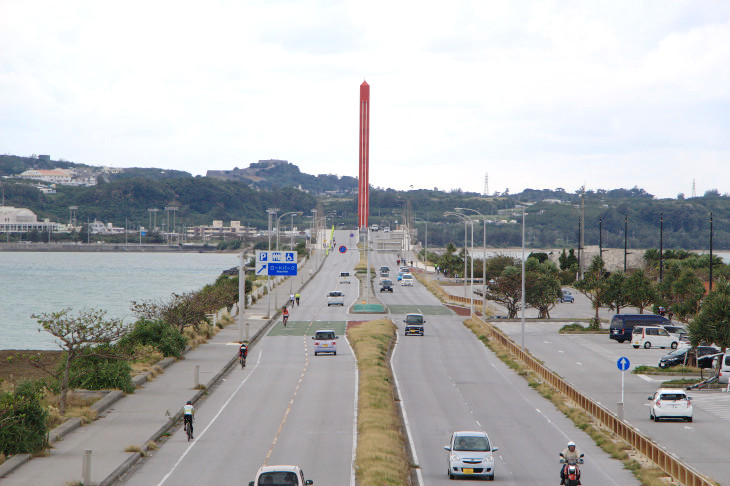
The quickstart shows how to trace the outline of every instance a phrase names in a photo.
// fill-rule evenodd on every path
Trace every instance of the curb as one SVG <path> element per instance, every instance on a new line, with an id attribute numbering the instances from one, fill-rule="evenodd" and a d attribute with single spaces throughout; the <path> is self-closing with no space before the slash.
<path id="1" fill-rule="evenodd" d="M 26 453 L 22 453 L 20 454 L 15 454 L 10 458 L 0 465 L 0 478 L 4 477 L 14 471 L 21 466 L 30 460 L 31 455 Z"/>

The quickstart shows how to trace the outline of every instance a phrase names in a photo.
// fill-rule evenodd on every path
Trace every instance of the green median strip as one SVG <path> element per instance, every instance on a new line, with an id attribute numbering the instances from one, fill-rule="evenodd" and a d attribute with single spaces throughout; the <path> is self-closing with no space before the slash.
<path id="1" fill-rule="evenodd" d="M 385 486 L 402 486 L 409 485 L 410 468 L 407 450 L 407 443 L 402 431 L 403 427 L 395 398 L 394 379 L 389 365 L 388 356 L 396 336 L 396 327 L 389 319 L 380 319 L 352 326 L 347 331 L 347 336 L 354 350 L 358 365 L 359 377 L 358 404 L 358 436 L 355 465 L 357 484 Z"/>

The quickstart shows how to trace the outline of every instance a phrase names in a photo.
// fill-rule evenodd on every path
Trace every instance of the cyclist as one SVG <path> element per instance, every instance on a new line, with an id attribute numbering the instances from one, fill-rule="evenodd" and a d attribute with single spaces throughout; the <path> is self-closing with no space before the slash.
<path id="1" fill-rule="evenodd" d="M 296 306 L 297 305 L 298 307 L 300 303 L 300 299 L 301 295 L 297 292 L 295 295 Z"/>
<path id="2" fill-rule="evenodd" d="M 248 346 L 245 342 L 240 345 L 239 352 L 239 356 L 241 360 L 242 363 L 242 367 L 246 367 L 245 366 L 247 355 Z"/>
<path id="3" fill-rule="evenodd" d="M 295 294 L 291 293 L 289 297 L 289 301 L 291 305 L 292 309 L 294 307 L 295 303 Z"/>
<path id="4" fill-rule="evenodd" d="M 285 305 L 282 311 L 282 318 L 284 327 L 286 327 L 289 316 L 289 312 L 286 306 Z"/>
<path id="5" fill-rule="evenodd" d="M 184 421 L 183 422 L 184 428 L 186 423 L 190 423 L 191 438 L 193 438 L 193 428 L 194 408 L 191 401 L 189 399 L 186 404 L 183 408 L 183 414 Z"/>

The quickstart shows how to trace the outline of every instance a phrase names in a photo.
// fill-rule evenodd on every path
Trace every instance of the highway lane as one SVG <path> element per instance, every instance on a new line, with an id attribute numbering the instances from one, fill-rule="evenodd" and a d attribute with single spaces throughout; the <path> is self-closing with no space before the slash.
<path id="1" fill-rule="evenodd" d="M 233 368 L 207 398 L 196 405 L 195 440 L 188 443 L 180 428 L 156 451 L 128 474 L 123 485 L 159 485 L 248 484 L 262 464 L 296 464 L 302 468 L 307 478 L 315 480 L 315 484 L 353 484 L 353 459 L 356 441 L 355 411 L 357 379 L 355 358 L 344 335 L 347 308 L 358 296 L 349 291 L 345 307 L 326 307 L 326 291 L 337 288 L 339 272 L 353 267 L 359 258 L 356 251 L 342 255 L 329 255 L 320 272 L 303 291 L 300 306 L 293 309 L 286 329 L 279 320 L 269 334 L 252 347 L 246 369 Z M 319 328 L 335 328 L 340 336 L 337 355 L 313 356 L 311 335 Z M 231 346 L 232 355 L 236 348 Z"/>
<path id="2" fill-rule="evenodd" d="M 716 392 L 692 391 L 688 394 L 694 398 L 694 419 L 692 423 L 677 421 L 655 423 L 649 420 L 648 397 L 660 386 L 661 378 L 624 373 L 624 411 L 626 420 L 652 439 L 699 471 L 721 481 L 730 474 L 730 465 L 725 457 L 726 446 L 730 440 L 730 395 Z M 607 335 L 560 335 L 557 331 L 563 325 L 556 323 L 527 323 L 526 328 L 526 347 L 547 366 L 559 374 L 594 400 L 615 411 L 617 403 L 620 399 L 620 373 L 615 362 L 623 355 L 630 359 L 632 368 L 640 364 L 656 365 L 660 357 L 670 351 L 669 349 L 635 349 L 628 343 L 620 344 L 609 339 Z M 515 339 L 519 339 L 519 324 L 499 322 L 499 326 Z"/>
<path id="3" fill-rule="evenodd" d="M 575 440 L 588 458 L 583 468 L 584 484 L 609 485 L 639 484 L 631 474 L 624 470 L 621 463 L 609 458 L 581 431 L 497 358 L 462 324 L 463 319 L 439 304 L 438 300 L 417 282 L 413 288 L 396 286 L 393 294 L 380 293 L 379 297 L 391 310 L 391 317 L 399 329 L 399 341 L 392 360 L 400 394 L 409 424 L 410 435 L 415 447 L 423 486 L 453 484 L 447 477 L 447 452 L 442 449 L 454 430 L 486 430 L 499 450 L 496 454 L 496 480 L 506 484 L 544 484 L 559 480 L 558 454 L 569 440 Z M 426 335 L 403 337 L 403 320 L 405 312 L 416 312 L 421 308 L 426 318 Z M 372 262 L 376 269 L 385 264 L 395 271 L 395 254 L 377 253 Z"/>

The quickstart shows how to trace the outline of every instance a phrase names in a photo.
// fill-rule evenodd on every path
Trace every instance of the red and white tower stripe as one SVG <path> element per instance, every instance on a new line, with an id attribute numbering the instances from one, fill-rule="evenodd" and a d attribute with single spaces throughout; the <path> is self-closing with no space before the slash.
<path id="1" fill-rule="evenodd" d="M 359 228 L 366 228 L 368 225 L 369 203 L 369 116 L 370 86 L 364 81 L 360 86 L 360 121 L 359 144 L 359 181 L 358 204 L 358 224 Z"/>

